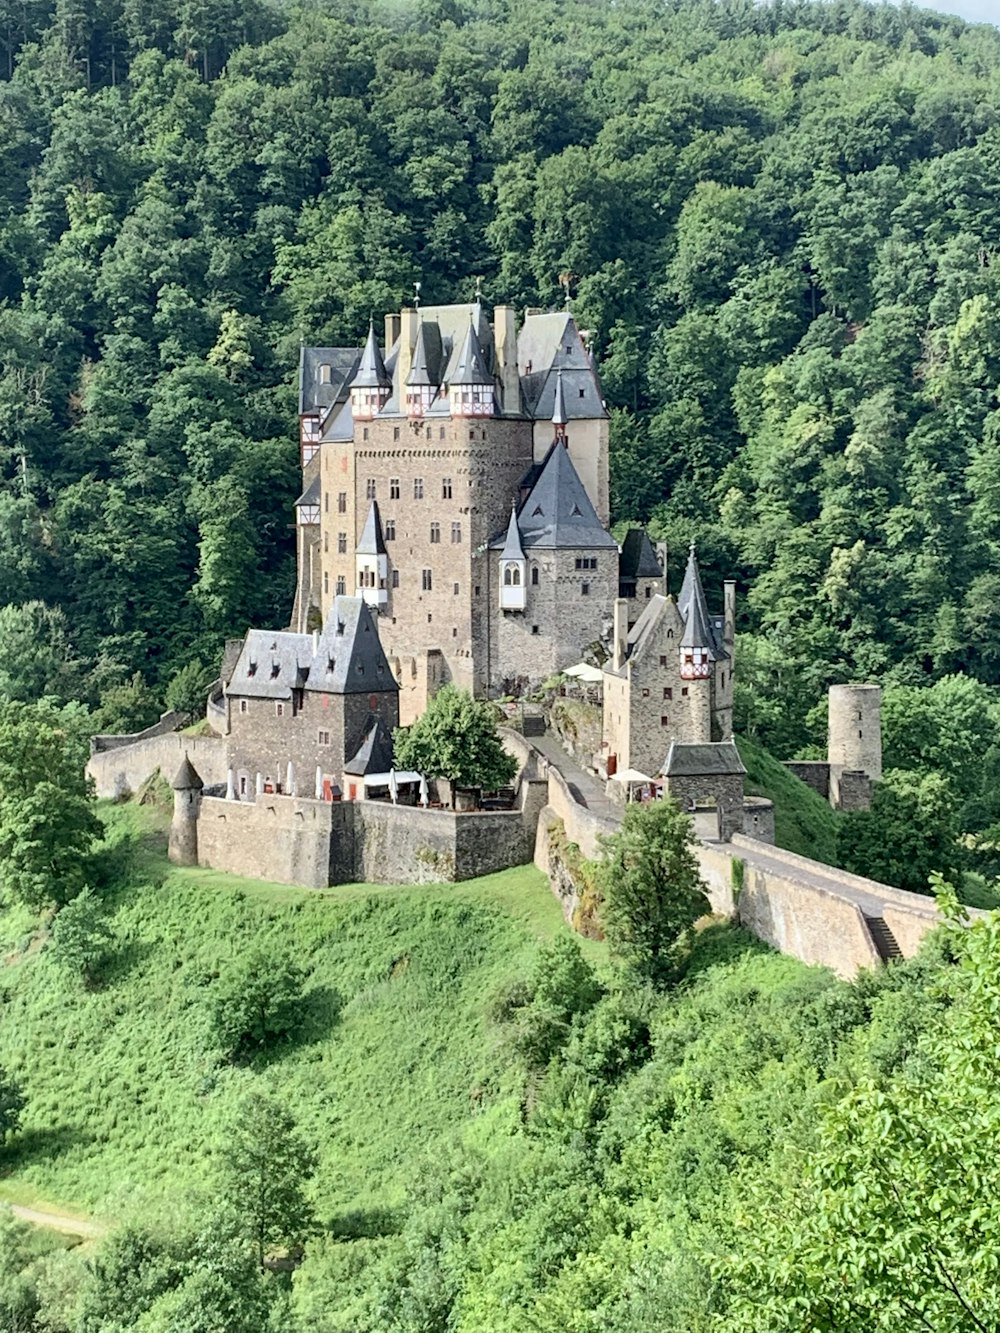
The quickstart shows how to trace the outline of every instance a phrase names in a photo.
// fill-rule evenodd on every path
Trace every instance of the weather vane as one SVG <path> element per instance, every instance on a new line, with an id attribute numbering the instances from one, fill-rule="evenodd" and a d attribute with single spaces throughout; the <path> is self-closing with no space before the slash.
<path id="1" fill-rule="evenodd" d="M 414 282 L 415 300 L 415 308 L 419 309 L 420 301 L 421 282 L 419 280 Z"/>
<path id="2" fill-rule="evenodd" d="M 478 304 L 481 300 L 482 294 L 483 279 L 481 275 L 476 275 L 474 279 L 475 283 L 475 300 Z"/>

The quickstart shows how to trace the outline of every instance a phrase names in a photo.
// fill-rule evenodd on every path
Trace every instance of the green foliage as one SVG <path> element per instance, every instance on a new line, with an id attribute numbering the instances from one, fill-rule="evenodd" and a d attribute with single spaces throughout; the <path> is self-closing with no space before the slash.
<path id="1" fill-rule="evenodd" d="M 100 734 L 129 734 L 140 731 L 156 722 L 160 711 L 156 694 L 147 684 L 141 673 L 136 672 L 128 681 L 110 686 L 102 693 L 99 706 L 93 718 L 95 731 Z"/>
<path id="2" fill-rule="evenodd" d="M 4 1069 L 0 1067 L 0 1143 L 19 1128 L 26 1102 L 21 1086 Z"/>
<path id="3" fill-rule="evenodd" d="M 86 779 L 75 719 L 48 706 L 0 702 L 0 886 L 36 911 L 51 902 L 66 904 L 82 890 L 88 878 L 93 844 L 100 828 L 93 810 L 93 798 Z"/>
<path id="4" fill-rule="evenodd" d="M 661 985 L 673 979 L 676 971 L 675 949 L 680 935 L 710 909 L 693 851 L 694 837 L 691 822 L 670 799 L 648 803 L 627 805 L 619 832 L 603 838 L 603 858 L 596 871 L 603 900 L 599 912 L 612 957 L 643 978 Z"/>
<path id="5" fill-rule="evenodd" d="M 952 878 L 963 859 L 957 838 L 953 795 L 947 780 L 932 773 L 921 777 L 892 769 L 876 787 L 870 810 L 845 814 L 841 822 L 838 844 L 839 863 L 849 870 L 917 893 L 928 893 L 932 875 L 936 872 Z"/>
<path id="6" fill-rule="evenodd" d="M 410 727 L 397 729 L 394 736 L 395 761 L 398 768 L 421 772 L 429 776 L 446 778 L 458 787 L 494 790 L 508 784 L 517 772 L 516 760 L 503 749 L 498 733 L 494 711 L 487 701 L 474 700 L 469 693 L 447 684 L 437 693 L 424 713 Z"/>
<path id="7" fill-rule="evenodd" d="M 566 1042 L 575 1016 L 586 1014 L 601 997 L 602 989 L 589 965 L 583 957 L 578 942 L 568 935 L 561 935 L 539 950 L 532 977 L 526 985 L 519 984 L 504 996 L 498 1008 L 498 1016 L 513 1020 L 512 1040 L 515 1048 L 531 1067 L 543 1069 Z"/>
<path id="8" fill-rule="evenodd" d="M 107 922 L 104 903 L 88 886 L 60 910 L 53 924 L 50 952 L 54 960 L 71 973 L 81 978 L 86 986 L 92 987 L 98 984 L 112 947 L 113 935 Z"/>
<path id="9" fill-rule="evenodd" d="M 195 659 L 184 666 L 173 676 L 166 687 L 165 700 L 167 709 L 188 713 L 195 720 L 203 717 L 209 688 L 215 678 L 215 674 L 210 668 L 206 668 L 200 660 Z"/>
<path id="10" fill-rule="evenodd" d="M 911 1324 L 969 1330 L 993 1327 L 999 1317 L 997 1252 L 990 1240 L 997 1224 L 997 1165 L 991 1146 L 996 1128 L 1000 1073 L 995 1036 L 1000 1006 L 997 960 L 1000 949 L 1000 920 L 991 916 L 952 936 L 958 963 L 939 978 L 947 1002 L 930 1013 L 909 1058 L 891 1078 L 860 1076 L 827 1111 L 809 1159 L 781 1182 L 780 1193 L 754 1192 L 740 1218 L 741 1253 L 724 1271 L 736 1294 L 727 1327 L 743 1330 L 856 1327 L 887 1331 Z"/>
<path id="11" fill-rule="evenodd" d="M 747 794 L 767 797 L 774 803 L 776 844 L 788 850 L 834 865 L 838 864 L 837 842 L 840 817 L 826 800 L 791 773 L 758 743 L 744 736 L 737 736 L 737 747 L 747 772 L 745 788 Z"/>
<path id="12" fill-rule="evenodd" d="M 0 641 L 4 650 L 0 676 L 0 695 L 29 704 L 47 696 L 57 703 L 65 703 L 80 690 L 78 664 L 73 660 L 64 613 L 58 608 L 49 607 L 38 600 L 21 605 L 0 606 Z"/>
<path id="13" fill-rule="evenodd" d="M 316 1156 L 297 1133 L 295 1118 L 279 1103 L 262 1093 L 252 1092 L 239 1102 L 226 1129 L 221 1176 L 223 1196 L 235 1202 L 240 1229 L 250 1241 L 261 1269 L 271 1247 L 296 1245 L 305 1240 L 315 1224 L 313 1211 L 304 1190 L 316 1168 Z"/>
<path id="14" fill-rule="evenodd" d="M 234 1060 L 244 1059 L 292 1036 L 301 1025 L 305 972 L 290 956 L 259 949 L 250 949 L 232 961 L 213 986 L 210 1026 L 211 1038 L 227 1058 Z"/>

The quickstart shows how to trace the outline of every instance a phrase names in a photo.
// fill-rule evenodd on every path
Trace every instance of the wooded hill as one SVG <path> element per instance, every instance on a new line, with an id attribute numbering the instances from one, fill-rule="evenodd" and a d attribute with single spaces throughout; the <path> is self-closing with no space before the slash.
<path id="1" fill-rule="evenodd" d="M 192 655 L 210 666 L 225 635 L 286 617 L 292 586 L 291 502 L 297 492 L 294 381 L 299 341 L 359 342 L 370 316 L 410 299 L 416 279 L 426 300 L 469 299 L 481 274 L 485 299 L 539 305 L 562 301 L 565 274 L 580 325 L 589 330 L 613 412 L 614 511 L 682 544 L 694 532 L 712 577 L 735 571 L 749 593 L 741 669 L 759 701 L 742 720 L 785 754 L 817 736 L 805 717 L 830 678 L 883 676 L 919 683 L 962 668 L 993 684 L 999 669 L 1000 441 L 994 394 L 1000 367 L 995 258 L 1000 222 L 1000 33 L 913 8 L 839 0 L 481 3 L 290 5 L 222 0 L 2 0 L 0 29 L 0 604 L 41 600 L 62 612 L 28 635 L 52 643 L 56 694 L 69 657 L 75 686 L 96 704 L 109 688 L 143 674 L 106 720 L 150 709 Z M 13 675 L 8 693 L 54 684 Z"/>

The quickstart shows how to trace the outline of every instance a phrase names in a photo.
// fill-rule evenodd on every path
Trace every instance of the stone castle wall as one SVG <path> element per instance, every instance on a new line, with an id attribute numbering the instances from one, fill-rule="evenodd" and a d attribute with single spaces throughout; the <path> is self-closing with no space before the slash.
<path id="1" fill-rule="evenodd" d="M 118 747 L 93 752 L 88 760 L 86 772 L 94 780 L 96 793 L 100 798 L 121 800 L 136 793 L 157 769 L 170 783 L 187 753 L 206 785 L 225 783 L 227 775 L 226 746 L 223 738 L 186 736 L 171 732 L 153 736 Z"/>

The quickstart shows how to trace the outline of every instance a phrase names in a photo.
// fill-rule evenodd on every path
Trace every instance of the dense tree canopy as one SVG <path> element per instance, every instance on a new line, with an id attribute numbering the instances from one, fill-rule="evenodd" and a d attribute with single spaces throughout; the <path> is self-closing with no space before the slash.
<path id="1" fill-rule="evenodd" d="M 291 502 L 297 489 L 293 385 L 298 342 L 357 343 L 370 315 L 407 299 L 417 278 L 429 300 L 468 299 L 480 274 L 487 299 L 534 305 L 562 301 L 564 281 L 602 371 L 612 413 L 614 511 L 678 542 L 696 528 L 711 573 L 736 572 L 745 591 L 743 721 L 783 750 L 817 739 L 807 714 L 828 681 L 861 674 L 918 685 L 959 669 L 996 684 L 1000 531 L 996 253 L 1000 190 L 1000 34 L 924 11 L 848 0 L 634 0 L 612 7 L 567 0 L 502 10 L 487 0 L 445 5 L 308 7 L 102 1 L 83 7 L 39 0 L 0 12 L 0 605 L 34 604 L 46 656 L 36 667 L 3 664 L 13 689 L 60 687 L 72 668 L 90 701 L 140 671 L 159 696 L 192 656 L 215 662 L 223 638 L 252 621 L 282 623 L 292 592 Z M 797 684 L 785 692 L 776 659 Z"/>

